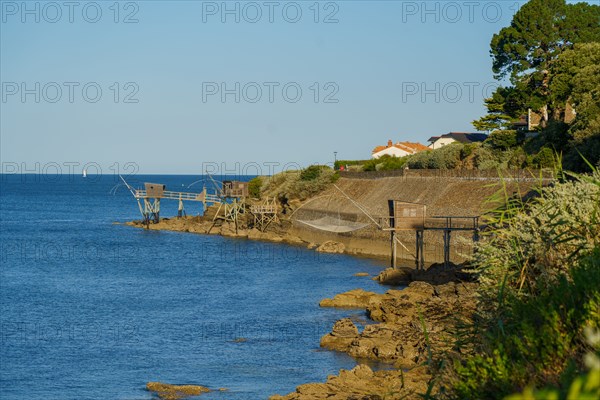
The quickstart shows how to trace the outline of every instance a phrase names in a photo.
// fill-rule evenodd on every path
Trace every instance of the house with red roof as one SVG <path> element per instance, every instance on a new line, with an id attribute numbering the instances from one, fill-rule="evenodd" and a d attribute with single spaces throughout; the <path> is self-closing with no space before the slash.
<path id="1" fill-rule="evenodd" d="M 420 151 L 429 150 L 428 147 L 419 143 L 411 142 L 398 142 L 394 144 L 392 140 L 388 140 L 387 146 L 378 146 L 373 149 L 372 154 L 372 158 L 376 159 L 382 157 L 380 156 L 387 155 L 397 157 L 402 157 L 420 152 Z"/>

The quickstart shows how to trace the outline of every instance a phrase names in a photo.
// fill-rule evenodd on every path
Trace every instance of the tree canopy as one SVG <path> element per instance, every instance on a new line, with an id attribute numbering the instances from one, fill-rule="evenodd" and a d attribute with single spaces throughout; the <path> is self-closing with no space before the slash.
<path id="1" fill-rule="evenodd" d="M 576 157 L 581 161 L 580 152 L 595 164 L 600 158 L 600 86 L 600 6 L 587 3 L 567 4 L 565 0 L 529 0 L 514 16 L 509 26 L 502 29 L 492 37 L 490 53 L 493 60 L 492 70 L 496 79 L 509 79 L 511 85 L 499 88 L 485 102 L 488 114 L 473 122 L 475 128 L 495 133 L 495 137 L 509 140 L 500 140 L 502 145 L 512 145 L 514 135 L 502 135 L 500 131 L 513 129 L 511 125 L 530 109 L 541 114 L 541 139 L 537 140 L 536 148 L 547 146 L 567 153 L 566 160 L 572 162 Z"/>
<path id="2" fill-rule="evenodd" d="M 543 78 L 544 72 L 552 60 L 556 59 L 561 52 L 572 47 L 575 43 L 600 42 L 600 7 L 586 3 L 566 4 L 565 0 L 532 0 L 524 4 L 514 16 L 510 26 L 504 28 L 492 37 L 490 53 L 493 59 L 493 72 L 498 80 L 509 76 L 513 84 L 520 82 L 526 77 Z"/>

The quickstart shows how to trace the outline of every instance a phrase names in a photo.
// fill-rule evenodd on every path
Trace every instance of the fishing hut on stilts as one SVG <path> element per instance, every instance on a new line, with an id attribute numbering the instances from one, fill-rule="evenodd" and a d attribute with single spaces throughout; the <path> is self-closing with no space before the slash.
<path id="1" fill-rule="evenodd" d="M 220 200 L 219 207 L 213 219 L 213 223 L 207 232 L 209 233 L 218 221 L 225 222 L 233 222 L 237 234 L 240 223 L 240 216 L 246 213 L 246 199 L 249 193 L 248 182 L 237 181 L 233 180 L 222 181 L 222 187 L 219 194 Z"/>
<path id="2" fill-rule="evenodd" d="M 401 246 L 414 257 L 416 270 L 425 270 L 425 231 L 438 231 L 443 233 L 443 255 L 444 265 L 447 270 L 451 264 L 451 240 L 453 232 L 468 231 L 473 233 L 472 238 L 473 242 L 477 242 L 479 235 L 479 216 L 437 216 L 427 217 L 427 208 L 425 204 L 390 199 L 387 203 L 387 215 L 376 215 L 343 191 L 336 185 L 332 186 L 359 211 L 350 218 L 347 212 L 344 220 L 339 212 L 337 218 L 330 215 L 331 211 L 312 211 L 312 218 L 296 218 L 294 221 L 315 229 L 343 234 L 351 233 L 374 225 L 378 230 L 390 233 L 390 263 L 392 268 L 398 268 L 397 261 L 398 257 L 397 246 Z M 414 232 L 415 244 L 414 255 L 400 239 L 400 232 Z M 339 196 L 333 203 L 339 206 L 340 202 Z M 383 211 L 383 207 L 379 206 L 379 210 Z"/>
<path id="3" fill-rule="evenodd" d="M 178 219 L 186 215 L 184 205 L 184 201 L 188 201 L 199 202 L 203 204 L 203 210 L 206 210 L 207 205 L 213 204 L 220 201 L 220 198 L 207 192 L 205 187 L 201 193 L 184 192 L 172 191 L 166 190 L 166 185 L 157 183 L 144 183 L 144 189 L 135 189 L 125 181 L 121 175 L 121 179 L 138 203 L 138 207 L 141 214 L 143 224 L 148 228 L 150 223 L 158 223 L 160 219 L 160 210 L 161 200 L 165 199 L 178 201 Z"/>

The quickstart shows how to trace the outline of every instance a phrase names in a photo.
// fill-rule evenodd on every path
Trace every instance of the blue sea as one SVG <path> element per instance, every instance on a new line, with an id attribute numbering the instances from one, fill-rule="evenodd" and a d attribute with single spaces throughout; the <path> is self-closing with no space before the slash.
<path id="1" fill-rule="evenodd" d="M 347 316 L 364 323 L 363 312 L 318 308 L 319 300 L 358 287 L 383 293 L 385 289 L 368 278 L 352 276 L 357 272 L 379 273 L 386 263 L 340 255 L 324 255 L 301 247 L 187 233 L 149 231 L 114 223 L 140 219 L 136 202 L 116 176 L 0 175 L 1 268 L 0 273 L 0 398 L 7 399 L 153 399 L 144 386 L 149 381 L 203 385 L 213 389 L 228 388 L 226 392 L 203 394 L 201 399 L 263 399 L 273 394 L 292 392 L 298 384 L 325 380 L 328 375 L 357 365 L 349 356 L 319 349 L 319 338 L 330 330 L 335 320 Z M 169 190 L 201 191 L 197 176 L 132 176 L 128 179 L 137 186 L 146 181 L 166 184 Z M 176 216 L 177 202 L 162 201 L 162 216 Z M 188 216 L 200 213 L 198 204 L 186 203 Z"/>

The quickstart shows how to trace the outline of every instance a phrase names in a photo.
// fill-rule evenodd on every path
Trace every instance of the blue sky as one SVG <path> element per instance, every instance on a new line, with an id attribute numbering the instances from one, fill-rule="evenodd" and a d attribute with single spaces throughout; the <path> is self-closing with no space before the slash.
<path id="1" fill-rule="evenodd" d="M 235 170 L 235 163 L 329 163 L 335 150 L 339 159 L 369 159 L 372 148 L 389 140 L 425 142 L 431 136 L 453 131 L 473 131 L 470 122 L 483 114 L 482 98 L 493 89 L 489 43 L 492 35 L 506 25 L 522 2 L 512 1 L 477 2 L 389 1 L 204 2 L 200 1 L 74 2 L 71 10 L 61 2 L 2 2 L 2 19 L 0 32 L 2 97 L 0 154 L 3 161 L 35 168 L 35 163 L 97 163 L 105 169 L 116 163 L 136 162 L 140 173 L 201 173 L 204 163 L 218 163 Z"/>

